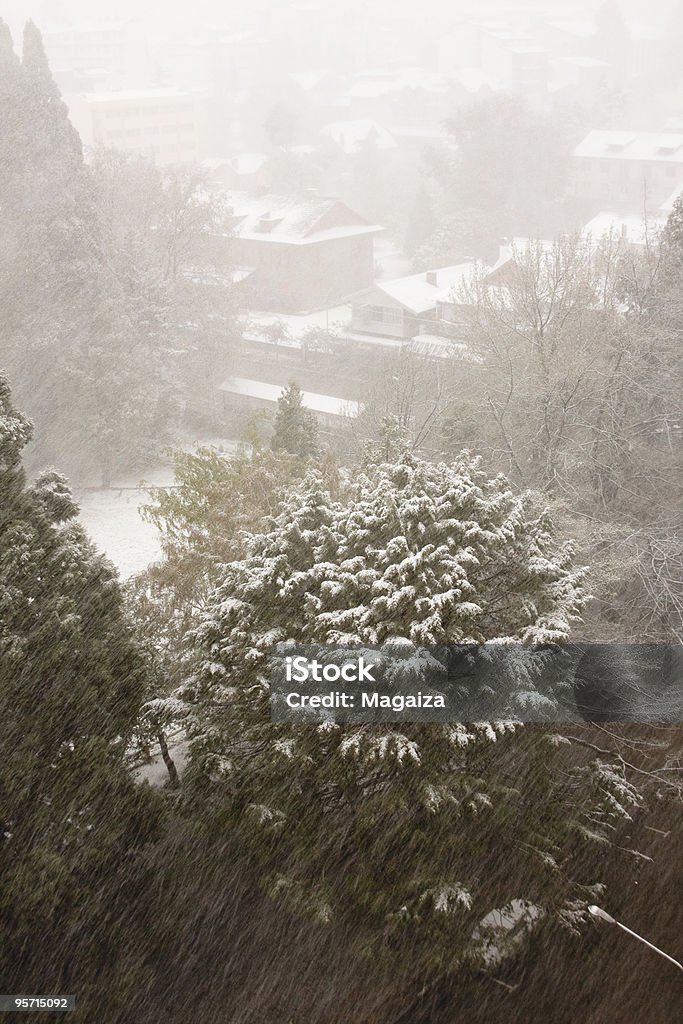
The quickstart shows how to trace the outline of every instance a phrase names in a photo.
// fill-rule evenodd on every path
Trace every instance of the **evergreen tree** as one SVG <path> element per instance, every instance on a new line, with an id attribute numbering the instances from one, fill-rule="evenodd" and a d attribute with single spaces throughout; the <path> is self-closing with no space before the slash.
<path id="1" fill-rule="evenodd" d="M 116 469 L 145 464 L 167 437 L 166 432 L 173 413 L 172 382 L 162 347 L 164 298 L 159 276 L 142 251 L 134 249 L 107 217 L 109 196 L 97 176 L 84 165 L 80 141 L 49 70 L 39 32 L 31 22 L 26 26 L 22 64 L 16 60 L 6 28 L 0 44 L 0 95 L 3 122 L 12 126 L 9 142 L 0 143 L 0 173 L 11 201 L 0 206 L 0 283 L 3 317 L 0 326 L 0 356 L 11 374 L 19 396 L 40 429 L 31 459 L 36 462 L 66 461 L 72 471 L 99 472 L 105 484 Z"/>
<path id="2" fill-rule="evenodd" d="M 271 444 L 274 451 L 286 452 L 304 458 L 314 455 L 318 450 L 317 425 L 314 414 L 304 406 L 302 393 L 296 382 L 290 382 L 279 399 L 274 425 L 274 432 Z"/>
<path id="3" fill-rule="evenodd" d="M 24 30 L 22 56 L 22 66 L 26 82 L 28 113 L 33 124 L 32 142 L 38 168 L 44 168 L 48 160 L 54 161 L 56 167 L 62 166 L 64 173 L 80 171 L 82 164 L 82 146 L 78 134 L 68 118 L 68 111 L 51 73 L 40 32 L 32 21 L 27 21 Z"/>
<path id="4" fill-rule="evenodd" d="M 269 718 L 271 655 L 274 643 L 400 646 L 415 666 L 422 645 L 509 639 L 528 644 L 564 639 L 581 606 L 580 574 L 572 568 L 570 549 L 554 540 L 552 524 L 529 496 L 515 496 L 502 478 L 488 479 L 467 455 L 452 466 L 430 465 L 405 455 L 397 463 L 369 466 L 335 500 L 314 475 L 289 497 L 268 532 L 252 537 L 250 557 L 227 566 L 211 612 L 193 635 L 205 664 L 175 695 L 173 708 L 182 707 L 192 742 L 192 777 L 215 796 L 214 814 L 239 832 L 261 860 L 272 895 L 324 922 L 339 919 L 356 934 L 358 947 L 404 955 L 416 973 L 426 964 L 450 971 L 471 958 L 484 963 L 486 946 L 477 924 L 491 910 L 519 899 L 573 927 L 581 921 L 597 879 L 574 858 L 579 837 L 605 842 L 612 824 L 638 798 L 619 770 L 566 759 L 563 739 L 503 723 L 351 726 L 271 724 Z"/>
<path id="5" fill-rule="evenodd" d="M 4 980 L 18 991 L 39 984 L 39 963 L 32 950 L 49 936 L 59 941 L 76 921 L 101 866 L 122 855 L 153 823 L 143 824 L 150 805 L 146 795 L 135 788 L 126 768 L 126 749 L 137 717 L 144 684 L 143 663 L 124 615 L 122 597 L 112 566 L 96 553 L 75 518 L 77 510 L 63 476 L 52 471 L 43 474 L 28 488 L 22 465 L 22 451 L 32 436 L 31 424 L 13 407 L 8 382 L 0 377 L 0 785 L 2 865 L 0 869 L 0 942 L 13 956 L 4 958 Z"/>
<path id="6" fill-rule="evenodd" d="M 174 458 L 175 488 L 155 490 L 143 514 L 161 533 L 164 558 L 133 580 L 130 593 L 139 638 L 152 668 L 144 721 L 152 727 L 142 739 L 158 739 L 158 731 L 174 719 L 159 703 L 197 663 L 197 654 L 186 644 L 187 633 L 200 621 L 212 592 L 222 579 L 222 566 L 245 555 L 247 533 L 260 530 L 268 517 L 277 513 L 282 489 L 300 479 L 303 467 L 297 458 L 244 447 L 229 457 L 211 448 L 198 448 L 193 453 L 178 452 Z"/>

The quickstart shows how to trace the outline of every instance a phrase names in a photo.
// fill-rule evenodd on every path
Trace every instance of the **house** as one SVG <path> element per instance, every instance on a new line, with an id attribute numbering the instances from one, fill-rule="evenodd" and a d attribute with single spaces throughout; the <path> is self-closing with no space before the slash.
<path id="1" fill-rule="evenodd" d="M 268 155 L 264 153 L 254 152 L 243 152 L 234 156 L 208 158 L 202 161 L 202 166 L 212 180 L 229 188 L 233 188 L 239 191 L 258 191 L 264 187 L 268 179 L 267 171 Z"/>
<path id="2" fill-rule="evenodd" d="M 666 216 L 662 213 L 646 218 L 642 215 L 630 214 L 620 214 L 602 210 L 583 227 L 581 233 L 582 237 L 596 243 L 606 239 L 612 240 L 636 249 L 645 249 L 655 243 L 660 235 L 666 223 Z"/>
<path id="3" fill-rule="evenodd" d="M 409 340 L 422 333 L 435 333 L 435 325 L 440 316 L 440 308 L 454 301 L 455 294 L 476 273 L 477 265 L 473 260 L 459 265 L 424 272 L 388 281 L 376 281 L 371 288 L 353 297 L 351 329 L 356 332 L 400 339 Z"/>
<path id="4" fill-rule="evenodd" d="M 253 268 L 242 294 L 242 305 L 255 309 L 294 313 L 335 306 L 348 296 L 369 286 L 374 276 L 374 236 L 384 229 L 367 221 L 337 199 L 313 195 L 299 199 L 271 194 L 256 198 L 243 193 L 225 192 L 224 197 L 227 214 L 226 235 L 222 236 L 233 264 Z"/>
<path id="5" fill-rule="evenodd" d="M 623 131 L 591 131 L 575 149 L 572 155 L 573 169 L 572 190 L 578 200 L 604 208 L 605 200 L 609 200 L 612 208 L 641 214 L 644 209 L 653 210 L 664 202 L 676 188 L 683 185 L 683 133 L 666 133 Z"/>

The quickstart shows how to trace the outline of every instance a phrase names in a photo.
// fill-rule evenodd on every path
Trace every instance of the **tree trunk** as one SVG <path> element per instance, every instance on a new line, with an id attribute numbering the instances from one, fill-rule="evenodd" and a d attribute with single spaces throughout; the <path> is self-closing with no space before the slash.
<path id="1" fill-rule="evenodd" d="M 169 774 L 170 784 L 172 788 L 180 788 L 180 779 L 174 762 L 170 754 L 164 731 L 159 727 L 156 733 L 156 737 L 160 747 L 161 754 Z"/>

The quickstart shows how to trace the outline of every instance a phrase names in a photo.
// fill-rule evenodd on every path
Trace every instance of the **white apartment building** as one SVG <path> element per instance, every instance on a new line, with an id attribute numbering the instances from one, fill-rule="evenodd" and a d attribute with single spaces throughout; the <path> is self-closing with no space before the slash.
<path id="1" fill-rule="evenodd" d="M 642 214 L 644 210 L 655 211 L 683 182 L 683 133 L 669 133 L 614 131 L 591 131 L 575 149 L 572 158 L 573 164 L 572 187 L 576 198 L 582 201 L 599 204 L 597 209 L 604 209 L 608 200 L 610 208 Z"/>
<path id="2" fill-rule="evenodd" d="M 148 156 L 160 164 L 191 162 L 200 159 L 203 108 L 202 95 L 170 87 L 157 87 L 146 89 L 88 93 L 64 97 L 73 123 L 80 135 L 85 148 L 112 148 Z"/>

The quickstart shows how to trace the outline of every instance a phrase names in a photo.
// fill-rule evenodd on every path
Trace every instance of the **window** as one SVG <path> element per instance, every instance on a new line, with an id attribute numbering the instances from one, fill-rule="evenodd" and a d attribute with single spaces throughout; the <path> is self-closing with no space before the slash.
<path id="1" fill-rule="evenodd" d="M 388 307 L 380 306 L 370 306 L 365 307 L 368 316 L 372 321 L 377 323 L 398 324 L 402 323 L 403 316 L 402 311 Z"/>

